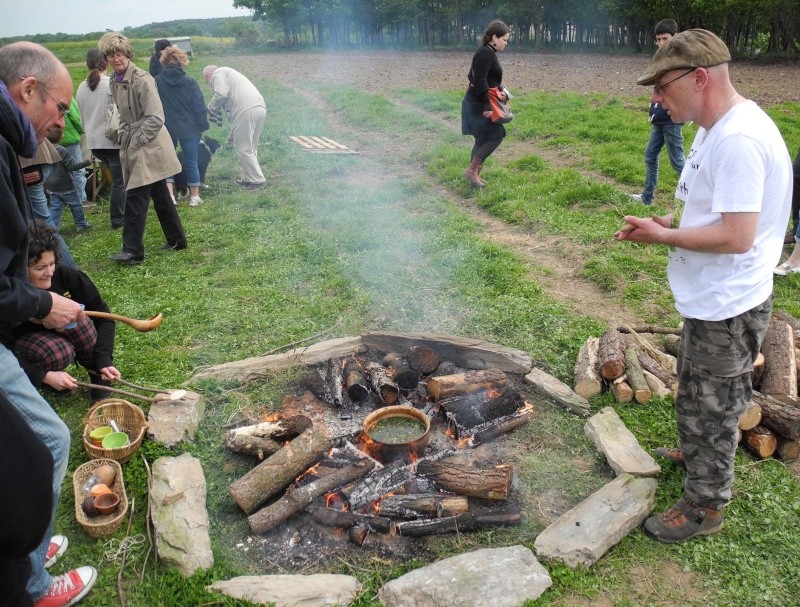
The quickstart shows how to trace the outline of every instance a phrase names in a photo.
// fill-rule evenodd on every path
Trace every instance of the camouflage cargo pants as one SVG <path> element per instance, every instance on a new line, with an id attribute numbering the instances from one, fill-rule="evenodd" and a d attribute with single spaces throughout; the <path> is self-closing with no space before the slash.
<path id="1" fill-rule="evenodd" d="M 687 473 L 684 489 L 685 495 L 703 506 L 718 509 L 730 501 L 739 418 L 752 398 L 751 370 L 762 342 L 771 315 L 772 301 L 772 296 L 762 304 L 736 317 L 720 321 L 705 321 L 685 318 L 677 366 L 679 385 L 676 401 L 676 415 L 680 446 L 684 453 L 687 469 Z"/>

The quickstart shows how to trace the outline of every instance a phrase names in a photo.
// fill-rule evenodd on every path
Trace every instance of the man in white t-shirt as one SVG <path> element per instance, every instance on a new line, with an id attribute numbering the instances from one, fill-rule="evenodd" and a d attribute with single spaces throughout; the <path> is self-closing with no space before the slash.
<path id="1" fill-rule="evenodd" d="M 636 82 L 641 85 L 654 85 L 653 101 L 662 103 L 676 124 L 693 121 L 700 125 L 679 181 L 675 196 L 685 204 L 678 227 L 673 227 L 673 216 L 625 217 L 626 225 L 614 235 L 619 240 L 669 245 L 668 279 L 684 324 L 678 361 L 679 386 L 675 401 L 680 448 L 656 450 L 687 470 L 683 497 L 670 509 L 645 521 L 645 530 L 661 542 L 674 543 L 722 530 L 722 508 L 731 498 L 738 419 L 752 397 L 751 372 L 772 312 L 772 270 L 780 258 L 791 205 L 792 160 L 777 127 L 755 103 L 740 96 L 731 83 L 728 70 L 729 50 L 714 33 L 695 28 L 678 34 L 656 52 L 647 70 Z"/>

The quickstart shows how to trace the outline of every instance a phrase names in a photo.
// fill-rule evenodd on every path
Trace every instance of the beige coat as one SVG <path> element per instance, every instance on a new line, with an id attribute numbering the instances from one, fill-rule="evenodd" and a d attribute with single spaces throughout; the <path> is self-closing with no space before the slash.
<path id="1" fill-rule="evenodd" d="M 176 154 L 171 138 L 164 124 L 164 113 L 154 80 L 148 73 L 138 68 L 131 61 L 122 82 L 117 82 L 114 76 L 111 77 L 111 93 L 119 111 L 120 121 L 119 140 L 121 161 L 126 191 L 156 182 L 181 172 L 181 166 Z"/>

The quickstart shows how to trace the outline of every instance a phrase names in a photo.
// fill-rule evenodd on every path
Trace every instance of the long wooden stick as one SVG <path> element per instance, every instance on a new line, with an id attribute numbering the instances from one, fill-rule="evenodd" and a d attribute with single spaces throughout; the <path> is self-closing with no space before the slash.
<path id="1" fill-rule="evenodd" d="M 78 386 L 112 392 L 127 396 L 147 402 L 154 403 L 157 399 L 140 395 L 135 393 L 126 391 L 109 386 L 102 385 L 84 382 L 76 381 Z"/>

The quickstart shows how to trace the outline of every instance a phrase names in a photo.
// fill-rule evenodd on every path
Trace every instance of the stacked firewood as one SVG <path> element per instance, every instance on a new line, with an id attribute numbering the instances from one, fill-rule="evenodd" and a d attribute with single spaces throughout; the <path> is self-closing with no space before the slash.
<path id="1" fill-rule="evenodd" d="M 648 326 L 636 327 L 621 326 L 609 330 L 600 337 L 589 337 L 581 349 L 574 368 L 574 391 L 587 399 L 609 389 L 619 403 L 647 403 L 654 396 L 662 398 L 674 395 L 677 388 L 676 357 L 680 340 L 680 329 Z M 800 402 L 798 398 L 798 364 L 800 357 L 800 321 L 784 313 L 778 312 L 773 315 L 752 374 L 754 390 L 751 402 L 739 420 L 740 443 L 760 458 L 775 456 L 787 461 L 800 458 Z M 656 347 L 652 341 L 643 337 L 645 333 L 663 335 L 661 347 Z"/>

